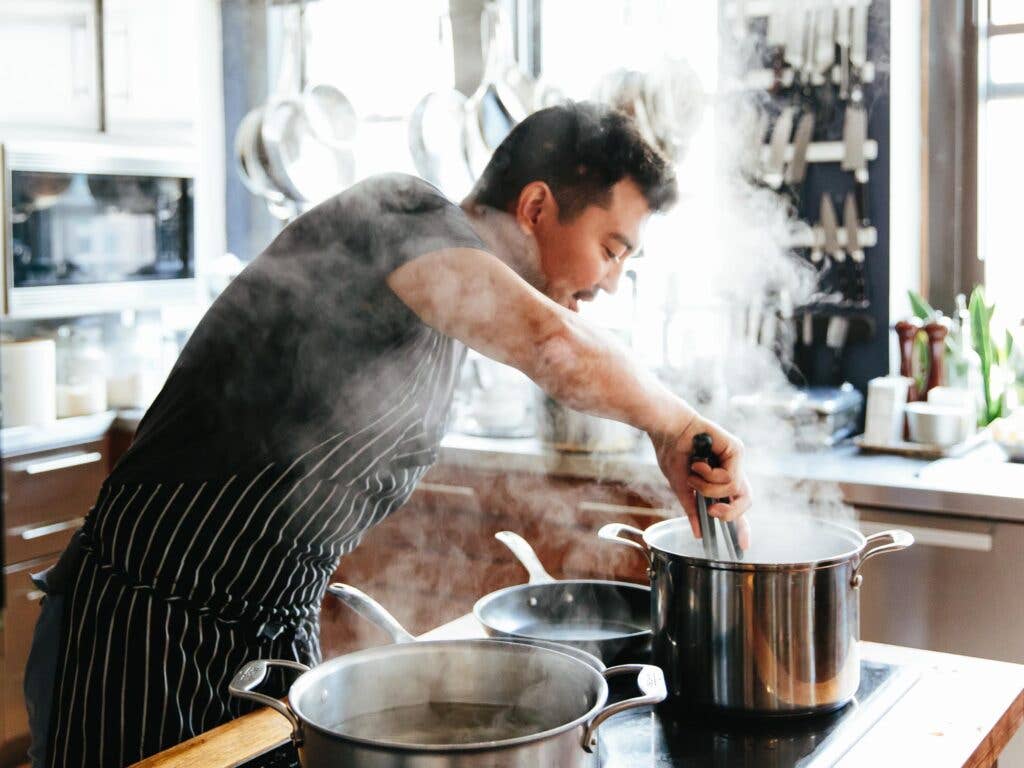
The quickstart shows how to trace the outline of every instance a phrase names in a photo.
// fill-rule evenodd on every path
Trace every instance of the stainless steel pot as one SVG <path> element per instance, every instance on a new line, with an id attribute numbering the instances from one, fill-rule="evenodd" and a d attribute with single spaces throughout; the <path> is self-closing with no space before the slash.
<path id="1" fill-rule="evenodd" d="M 663 669 L 672 701 L 677 705 L 697 709 L 712 708 L 753 715 L 794 715 L 831 711 L 848 703 L 859 686 L 859 592 L 863 562 L 877 555 L 906 548 L 914 542 L 910 533 L 900 530 L 883 531 L 866 538 L 855 530 L 832 523 L 780 516 L 757 524 L 753 544 L 740 563 L 708 560 L 685 519 L 665 520 L 643 531 L 617 522 L 600 528 L 599 537 L 640 549 L 648 559 L 651 580 L 652 660 Z"/>
<path id="2" fill-rule="evenodd" d="M 662 701 L 666 693 L 660 669 L 646 665 L 628 665 L 599 672 L 585 661 L 557 650 L 521 643 L 476 639 L 413 642 L 363 650 L 330 660 L 313 669 L 291 661 L 255 660 L 241 667 L 229 686 L 230 693 L 274 708 L 291 722 L 301 765 L 305 768 L 520 768 L 536 766 L 582 767 L 595 765 L 596 732 L 601 723 L 615 713 Z M 274 664 L 303 671 L 290 689 L 287 703 L 253 692 Z M 635 673 L 642 696 L 607 706 L 607 677 Z M 331 585 L 332 594 L 349 589 L 343 585 Z"/>

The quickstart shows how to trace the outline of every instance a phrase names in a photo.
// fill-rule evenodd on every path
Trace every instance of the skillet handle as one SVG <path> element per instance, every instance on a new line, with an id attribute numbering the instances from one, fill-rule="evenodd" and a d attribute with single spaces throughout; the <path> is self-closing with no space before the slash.
<path id="1" fill-rule="evenodd" d="M 657 704 L 665 700 L 667 693 L 663 672 L 658 666 L 640 664 L 629 664 L 608 668 L 604 673 L 605 678 L 634 673 L 638 675 L 637 684 L 643 695 L 609 705 L 600 711 L 586 727 L 582 744 L 583 749 L 590 754 L 597 745 L 596 733 L 599 725 L 612 716 L 621 712 L 649 705 Z"/>
<path id="2" fill-rule="evenodd" d="M 239 698 L 253 701 L 272 708 L 288 720 L 292 727 L 291 740 L 296 747 L 303 745 L 299 721 L 287 704 L 275 698 L 252 691 L 265 679 L 269 666 L 279 666 L 294 669 L 304 672 L 309 671 L 310 667 L 298 662 L 287 660 L 258 659 L 244 664 L 237 672 L 229 684 L 228 689 L 231 695 Z"/>
<path id="3" fill-rule="evenodd" d="M 343 602 L 362 616 L 389 634 L 394 643 L 402 643 L 415 641 L 415 636 L 406 630 L 391 613 L 386 610 L 382 605 L 362 591 L 352 586 L 337 582 L 329 585 L 327 589 L 329 593 Z"/>
<path id="4" fill-rule="evenodd" d="M 528 572 L 530 584 L 551 583 L 557 581 L 545 569 L 530 544 L 522 536 L 510 531 L 500 531 L 495 534 L 495 538 L 510 549 L 512 553 Z"/>
<path id="5" fill-rule="evenodd" d="M 913 534 L 901 529 L 891 529 L 876 533 L 867 537 L 865 546 L 862 552 L 851 579 L 851 586 L 856 589 L 862 584 L 863 577 L 860 571 L 865 561 L 874 556 L 909 548 L 914 542 Z"/>
<path id="6" fill-rule="evenodd" d="M 643 531 L 630 525 L 619 523 L 609 523 L 599 528 L 598 537 L 603 540 L 622 544 L 637 549 L 643 553 L 647 560 L 649 567 L 653 565 L 653 560 L 647 546 L 643 542 Z M 621 534 L 629 534 L 639 540 L 639 542 Z"/>

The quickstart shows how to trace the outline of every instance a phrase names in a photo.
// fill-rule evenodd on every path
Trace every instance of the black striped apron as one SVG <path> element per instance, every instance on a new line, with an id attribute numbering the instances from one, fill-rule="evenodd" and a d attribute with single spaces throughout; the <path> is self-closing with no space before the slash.
<path id="1" fill-rule="evenodd" d="M 137 483 L 119 481 L 117 471 L 108 479 L 82 530 L 83 553 L 68 587 L 48 751 L 49 766 L 122 766 L 158 752 L 226 721 L 251 708 L 226 692 L 231 675 L 245 662 L 255 658 L 286 658 L 314 665 L 320 661 L 318 613 L 327 584 L 341 557 L 358 545 L 364 533 L 401 505 L 433 461 L 444 425 L 428 415 L 447 412 L 465 348 L 427 327 L 406 353 L 418 362 L 397 392 L 386 393 L 389 406 L 361 429 L 332 435 L 287 464 L 273 463 L 225 478 Z M 284 695 L 288 681 L 281 675 L 268 682 L 267 693 Z"/>

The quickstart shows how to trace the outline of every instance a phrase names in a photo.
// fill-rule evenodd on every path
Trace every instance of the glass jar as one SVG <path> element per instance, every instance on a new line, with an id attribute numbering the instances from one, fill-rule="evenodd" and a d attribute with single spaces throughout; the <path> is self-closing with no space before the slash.
<path id="1" fill-rule="evenodd" d="M 107 371 L 107 357 L 103 347 L 101 329 L 97 327 L 71 326 L 60 326 L 57 335 L 57 418 L 63 418 L 101 413 L 108 408 L 106 383 Z"/>

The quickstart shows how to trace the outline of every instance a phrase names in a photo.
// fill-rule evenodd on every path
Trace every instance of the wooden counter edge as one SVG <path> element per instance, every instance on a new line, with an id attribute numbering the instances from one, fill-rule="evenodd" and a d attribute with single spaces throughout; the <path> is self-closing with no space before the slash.
<path id="1" fill-rule="evenodd" d="M 270 709 L 262 709 L 238 718 L 135 764 L 132 768 L 233 768 L 282 744 L 290 737 L 290 725 L 282 716 Z M 968 768 L 990 767 L 1024 720 L 1024 666 L 1003 662 L 868 642 L 861 642 L 863 659 L 900 664 L 913 664 L 923 668 L 965 663 L 1004 666 L 1017 672 L 1020 679 L 1020 688 L 1001 716 L 985 734 L 964 766 Z M 483 632 L 471 614 L 467 615 L 423 635 L 424 639 L 483 637 Z"/>

